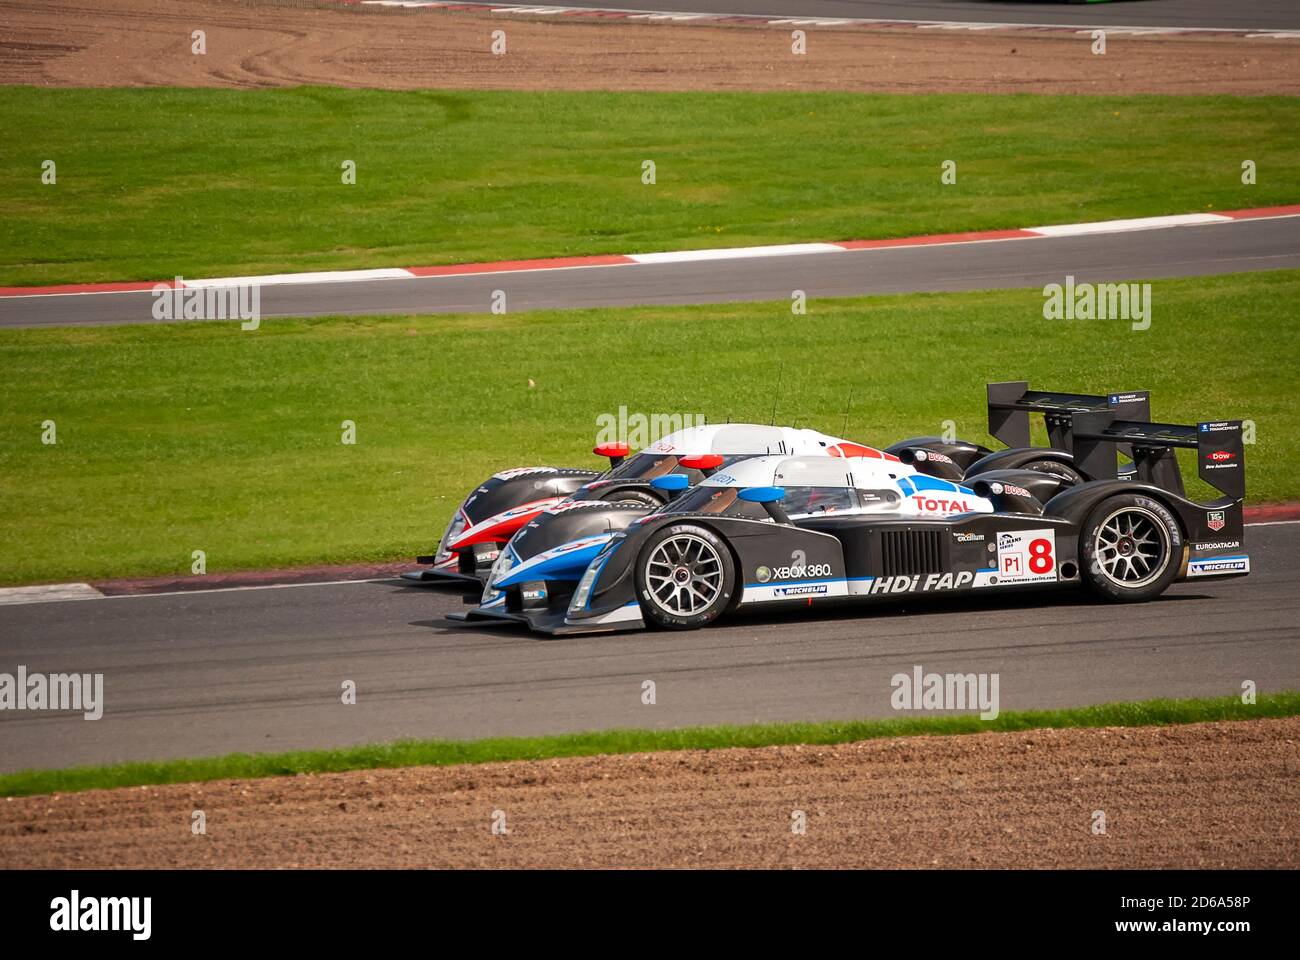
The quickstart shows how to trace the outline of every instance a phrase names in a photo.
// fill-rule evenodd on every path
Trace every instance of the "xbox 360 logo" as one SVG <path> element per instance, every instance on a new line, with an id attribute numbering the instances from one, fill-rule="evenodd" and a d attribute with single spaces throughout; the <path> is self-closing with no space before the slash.
<path id="1" fill-rule="evenodd" d="M 766 566 L 759 566 L 756 571 L 756 577 L 759 583 L 764 583 L 770 580 L 772 575 L 771 569 Z"/>

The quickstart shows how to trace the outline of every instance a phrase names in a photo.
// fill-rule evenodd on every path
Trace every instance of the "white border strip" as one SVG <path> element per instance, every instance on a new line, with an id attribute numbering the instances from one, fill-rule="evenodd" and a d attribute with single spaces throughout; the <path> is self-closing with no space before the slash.
<path id="1" fill-rule="evenodd" d="M 980 22 L 870 18 L 828 18 L 818 21 L 803 17 L 808 22 L 853 26 L 890 25 L 950 29 L 995 29 L 1072 30 L 1081 31 L 1104 30 L 1110 33 L 1211 33 L 1273 38 L 1300 39 L 1300 30 L 1241 27 L 1213 27 L 1039 23 Z M 718 19 L 731 21 L 742 20 L 775 25 L 795 23 L 790 15 L 703 12 L 691 13 L 615 7 L 541 7 L 529 4 L 512 5 L 475 0 L 362 0 L 362 6 L 408 7 L 437 8 L 455 6 L 473 6 L 495 14 L 517 13 L 539 15 L 625 14 L 628 19 L 644 19 L 658 22 Z"/>
<path id="2" fill-rule="evenodd" d="M 1234 218 L 1219 214 L 1205 213 L 1163 216 L 1061 225 L 1054 225 L 1023 228 L 1029 232 L 1048 237 L 1056 237 L 1140 231 L 1225 222 L 1233 222 Z"/>
<path id="3" fill-rule="evenodd" d="M 86 583 L 66 583 L 57 584 L 0 588 L 0 605 L 11 605 L 71 600 L 98 599 L 105 597 L 103 593 Z"/>
<path id="4" fill-rule="evenodd" d="M 376 268 L 346 271 L 324 271 L 194 280 L 182 280 L 182 288 L 207 288 L 250 285 L 267 286 L 271 285 L 349 282 L 389 279 L 407 279 L 415 275 L 403 268 Z"/>
<path id="5" fill-rule="evenodd" d="M 758 257 L 792 256 L 812 254 L 844 252 L 846 248 L 833 243 L 801 243 L 734 248 L 719 248 L 689 251 L 676 251 L 628 255 L 635 263 L 654 264 L 717 260 L 740 259 Z"/>
<path id="6" fill-rule="evenodd" d="M 866 247 L 845 246 L 858 241 L 804 243 L 615 255 L 626 258 L 624 263 L 580 263 L 561 265 L 509 265 L 511 261 L 503 261 L 497 270 L 493 264 L 447 265 L 452 266 L 477 266 L 481 269 L 419 275 L 408 268 L 380 268 L 360 270 L 311 272 L 257 276 L 183 280 L 182 288 L 215 288 L 239 285 L 316 285 L 408 279 L 428 280 L 464 278 L 495 274 L 602 268 L 647 264 L 661 264 L 849 252 L 866 253 L 903 249 L 1130 232 L 1193 226 L 1298 218 L 1300 212 L 1253 217 L 1233 217 L 1212 212 L 1021 228 L 1022 236 L 934 240 L 922 236 L 885 239 Z M 84 290 L 0 295 L 0 301 L 48 297 L 152 294 L 149 289 L 125 290 Z"/>

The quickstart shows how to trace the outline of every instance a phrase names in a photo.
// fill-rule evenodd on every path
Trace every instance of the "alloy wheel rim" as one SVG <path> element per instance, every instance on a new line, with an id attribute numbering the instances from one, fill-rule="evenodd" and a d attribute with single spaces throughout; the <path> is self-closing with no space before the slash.
<path id="1" fill-rule="evenodd" d="M 666 539 L 655 547 L 646 563 L 645 578 L 649 598 L 664 611 L 676 616 L 689 616 L 708 608 L 717 598 L 722 589 L 723 567 L 718 551 L 707 540 L 692 534 L 679 534 Z"/>
<path id="2" fill-rule="evenodd" d="M 1094 538 L 1094 554 L 1102 573 L 1114 583 L 1129 589 L 1144 586 L 1158 579 L 1169 563 L 1169 535 L 1161 518 L 1149 510 L 1136 507 L 1125 507 L 1111 513 L 1099 526 Z"/>

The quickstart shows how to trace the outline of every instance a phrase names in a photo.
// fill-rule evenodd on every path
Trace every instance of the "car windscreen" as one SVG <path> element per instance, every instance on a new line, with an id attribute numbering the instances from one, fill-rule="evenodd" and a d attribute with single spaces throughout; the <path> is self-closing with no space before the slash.
<path id="1" fill-rule="evenodd" d="M 739 499 L 739 488 L 700 485 L 687 491 L 667 505 L 662 512 L 673 513 L 699 513 L 765 519 L 770 516 L 762 505 Z M 858 505 L 854 490 L 842 487 L 789 487 L 781 504 L 789 516 L 817 516 L 845 512 L 856 509 Z"/>
<path id="2" fill-rule="evenodd" d="M 643 451 L 629 457 L 606 474 L 604 479 L 631 480 L 649 480 L 673 472 L 678 465 L 680 459 L 674 454 L 652 453 Z"/>
<path id="3" fill-rule="evenodd" d="M 701 471 L 680 466 L 680 455 L 642 451 L 627 458 L 623 463 L 609 471 L 602 479 L 613 480 L 650 480 L 672 473 L 680 473 L 686 475 L 693 485 L 705 476 Z M 718 469 L 722 469 L 732 463 L 753 456 L 752 454 L 726 456 Z"/>
<path id="4" fill-rule="evenodd" d="M 789 516 L 815 516 L 843 512 L 855 509 L 858 505 L 854 490 L 846 487 L 791 487 L 786 489 L 786 494 L 782 501 L 782 505 Z"/>
<path id="5" fill-rule="evenodd" d="M 739 499 L 737 487 L 697 486 L 688 490 L 665 506 L 660 513 L 698 513 L 760 519 L 767 519 L 768 515 L 762 505 Z"/>

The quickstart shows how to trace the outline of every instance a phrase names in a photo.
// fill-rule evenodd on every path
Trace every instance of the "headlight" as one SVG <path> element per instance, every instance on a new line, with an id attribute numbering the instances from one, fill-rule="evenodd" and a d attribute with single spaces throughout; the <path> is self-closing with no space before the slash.
<path id="1" fill-rule="evenodd" d="M 451 551 L 447 550 L 445 545 L 459 537 L 468 526 L 468 519 L 463 512 L 462 508 L 458 507 L 446 530 L 435 554 L 436 561 L 440 562 L 451 557 Z"/>
<path id="2" fill-rule="evenodd" d="M 611 554 L 617 550 L 626 536 L 626 532 L 619 532 L 612 537 L 602 548 L 584 572 L 572 597 L 568 610 L 571 615 L 581 612 L 586 607 L 596 580 Z"/>
<path id="3" fill-rule="evenodd" d="M 600 565 L 594 560 L 585 571 L 571 599 L 568 612 L 572 614 L 582 611 L 586 606 L 596 579 L 599 573 Z"/>
<path id="4" fill-rule="evenodd" d="M 508 548 L 501 550 L 492 566 L 487 581 L 490 586 L 495 586 L 498 580 L 504 577 L 515 564 L 516 558 L 514 552 Z"/>

